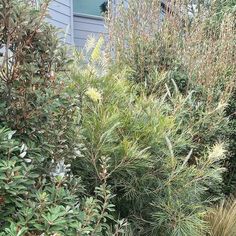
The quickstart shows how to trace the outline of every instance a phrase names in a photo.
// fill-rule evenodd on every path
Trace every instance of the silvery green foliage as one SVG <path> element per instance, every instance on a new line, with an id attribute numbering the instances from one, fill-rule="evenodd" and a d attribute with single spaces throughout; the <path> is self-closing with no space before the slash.
<path id="1" fill-rule="evenodd" d="M 55 162 L 55 166 L 50 174 L 52 177 L 56 179 L 57 178 L 63 179 L 64 177 L 68 176 L 68 173 L 69 175 L 71 165 L 69 164 L 66 165 L 64 161 L 65 160 L 61 160 L 56 163 Z"/>

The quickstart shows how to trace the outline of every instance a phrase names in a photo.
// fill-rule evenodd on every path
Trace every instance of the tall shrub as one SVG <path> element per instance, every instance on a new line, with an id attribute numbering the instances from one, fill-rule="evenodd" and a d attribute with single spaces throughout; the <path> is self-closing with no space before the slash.
<path id="1" fill-rule="evenodd" d="M 168 91 L 162 94 L 148 94 L 141 84 L 137 84 L 130 80 L 129 71 L 111 71 L 102 77 L 96 69 L 97 61 L 91 60 L 89 65 L 81 67 L 77 65 L 72 75 L 75 89 L 79 84 L 81 115 L 80 119 L 81 129 L 81 142 L 84 146 L 81 150 L 81 157 L 74 161 L 72 167 L 74 173 L 80 173 L 89 189 L 106 180 L 115 195 L 113 202 L 116 207 L 116 214 L 128 219 L 130 223 L 130 230 L 133 235 L 204 235 L 207 231 L 206 223 L 204 217 L 206 210 L 206 206 L 220 196 L 213 192 L 221 187 L 222 175 L 225 169 L 221 166 L 225 156 L 225 148 L 223 143 L 217 141 L 213 146 L 210 142 L 200 146 L 193 138 L 198 129 L 204 124 L 210 123 L 212 114 L 223 122 L 223 113 L 224 107 L 220 107 L 212 113 L 205 112 L 197 106 L 198 97 L 192 94 L 184 95 L 177 91 Z M 195 123 L 193 117 L 201 113 L 202 119 Z M 106 173 L 102 172 L 101 166 L 106 166 Z M 158 77 L 158 86 L 162 84 L 161 77 Z M 213 193 L 209 194 L 210 189 Z"/>
<path id="2" fill-rule="evenodd" d="M 164 9 L 160 1 L 142 1 L 130 0 L 128 5 L 121 4 L 114 11 L 111 7 L 110 14 L 107 18 L 107 22 L 110 39 L 109 49 L 116 64 L 127 67 L 131 72 L 129 78 L 145 87 L 147 93 L 150 94 L 154 93 L 160 95 L 169 92 L 179 91 L 184 96 L 191 94 L 195 99 L 197 110 L 186 115 L 193 125 L 194 133 L 192 140 L 198 147 L 196 151 L 198 154 L 208 143 L 213 143 L 218 140 L 228 139 L 228 133 L 234 133 L 233 124 L 230 132 L 229 130 L 228 121 L 229 116 L 223 117 L 224 109 L 233 110 L 227 108 L 229 101 L 235 86 L 235 39 L 236 35 L 235 30 L 235 3 L 232 1 L 216 0 L 209 3 L 202 1 L 184 1 L 166 2 Z M 206 114 L 209 120 L 203 118 Z M 160 13 L 164 10 L 165 14 Z"/>
<path id="3" fill-rule="evenodd" d="M 1 59 L 0 89 L 1 107 L 0 118 L 1 124 L 18 131 L 16 132 L 22 142 L 26 142 L 28 146 L 36 147 L 40 147 L 46 160 L 60 160 L 63 156 L 74 157 L 75 137 L 76 130 L 72 124 L 75 124 L 73 116 L 76 111 L 76 106 L 73 106 L 73 100 L 65 90 L 68 84 L 65 74 L 63 76 L 59 73 L 66 70 L 66 65 L 69 59 L 66 50 L 61 44 L 57 36 L 57 30 L 52 26 L 47 23 L 45 19 L 47 12 L 48 0 L 37 8 L 30 5 L 28 1 L 23 1 L 5 0 L 0 2 L 0 10 L 1 14 L 0 23 L 1 27 L 0 42 L 0 47 L 2 52 Z M 48 170 L 45 165 L 42 170 Z"/>
<path id="4" fill-rule="evenodd" d="M 122 233 L 122 227 L 126 225 L 125 221 L 115 222 L 112 213 L 114 207 L 111 203 L 112 195 L 109 187 L 105 181 L 91 189 L 87 194 L 80 177 L 71 172 L 70 163 L 79 156 L 78 127 L 78 100 L 70 87 L 70 80 L 67 74 L 70 54 L 58 39 L 58 30 L 46 22 L 47 7 L 50 1 L 44 1 L 36 7 L 30 4 L 35 1 L 19 0 L 2 0 L 0 4 L 0 47 L 1 51 L 0 60 L 0 203 L 0 235 L 105 235 L 117 235 Z M 105 166 L 101 168 L 106 172 Z"/>
<path id="5" fill-rule="evenodd" d="M 223 14 L 220 23 L 214 26 L 217 13 L 218 0 L 209 5 L 199 2 L 196 6 L 189 3 L 184 5 L 178 2 L 170 4 L 166 14 L 161 22 L 161 3 L 157 1 L 141 1 L 130 0 L 128 6 L 120 5 L 114 9 L 110 9 L 107 20 L 109 35 L 109 51 L 116 67 L 120 71 L 128 70 L 128 73 L 117 73 L 98 79 L 95 67 L 89 65 L 86 72 L 81 71 L 73 78 L 80 83 L 82 141 L 85 147 L 82 153 L 84 157 L 74 162 L 74 171 L 82 174 L 91 187 L 102 180 L 99 163 L 105 160 L 108 171 L 108 181 L 116 194 L 115 200 L 117 212 L 131 220 L 131 230 L 134 234 L 147 235 L 204 235 L 207 231 L 207 224 L 204 220 L 206 206 L 217 200 L 222 194 L 222 174 L 224 170 L 223 163 L 226 153 L 225 148 L 221 141 L 226 139 L 225 131 L 228 127 L 228 117 L 225 117 L 225 110 L 234 87 L 235 61 L 235 47 L 234 14 Z"/>

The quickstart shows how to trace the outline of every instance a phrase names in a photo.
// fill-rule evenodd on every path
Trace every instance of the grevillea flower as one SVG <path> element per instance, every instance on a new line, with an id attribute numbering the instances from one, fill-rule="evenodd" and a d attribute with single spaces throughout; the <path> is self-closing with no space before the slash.
<path id="1" fill-rule="evenodd" d="M 102 100 L 102 96 L 100 92 L 95 88 L 91 88 L 91 87 L 87 89 L 86 94 L 92 101 L 97 102 L 101 101 Z"/>

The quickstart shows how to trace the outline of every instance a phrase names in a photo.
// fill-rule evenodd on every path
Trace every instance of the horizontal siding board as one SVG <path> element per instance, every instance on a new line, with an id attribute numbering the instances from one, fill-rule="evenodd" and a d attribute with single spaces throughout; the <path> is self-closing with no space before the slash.
<path id="1" fill-rule="evenodd" d="M 58 28 L 65 30 L 67 27 L 67 25 L 60 21 L 58 21 L 54 19 L 50 19 L 52 18 L 46 20 L 48 21 L 48 22 Z"/>
<path id="2" fill-rule="evenodd" d="M 62 5 L 70 7 L 71 1 L 69 0 L 55 0 L 53 1 Z"/>
<path id="3" fill-rule="evenodd" d="M 106 33 L 106 29 L 104 26 L 89 24 L 78 23 L 80 24 L 74 23 L 74 31 L 84 31 L 91 32 Z"/>
<path id="4" fill-rule="evenodd" d="M 49 13 L 50 17 L 46 20 L 50 23 L 56 27 L 63 30 L 65 32 L 60 32 L 58 36 L 61 40 L 66 42 L 67 43 L 72 43 L 73 41 L 73 32 L 72 25 L 73 21 L 72 16 L 72 12 L 73 12 L 71 3 L 73 2 L 70 0 L 53 0 L 50 4 L 49 9 Z"/>
<path id="5" fill-rule="evenodd" d="M 105 27 L 102 25 L 97 25 L 84 23 L 80 23 L 76 22 L 78 23 L 74 23 L 74 31 L 78 30 L 87 31 L 94 32 L 98 32 L 105 33 L 106 31 Z"/>
<path id="6" fill-rule="evenodd" d="M 75 32 L 77 30 L 87 31 L 94 32 L 104 32 L 105 34 L 105 29 L 104 25 L 98 25 L 87 23 L 78 22 L 74 22 L 74 28 Z"/>
<path id="7" fill-rule="evenodd" d="M 67 16 L 70 16 L 71 12 L 70 14 L 70 7 L 59 3 L 55 1 L 53 1 L 52 3 L 51 1 L 51 5 L 50 3 L 49 9 L 54 11 L 58 12 Z"/>
<path id="8" fill-rule="evenodd" d="M 96 19 L 89 18 L 85 17 L 78 16 L 74 16 L 74 22 L 88 23 L 98 25 L 104 25 L 104 20 Z"/>
<path id="9" fill-rule="evenodd" d="M 103 29 L 104 32 L 105 26 L 103 22 L 103 24 L 99 24 L 95 22 L 95 23 L 88 21 L 85 22 L 81 21 L 74 21 L 74 27 L 75 29 L 79 29 L 81 26 L 82 25 L 88 29 L 89 29 L 94 26 L 94 27 L 98 28 Z"/>
<path id="10" fill-rule="evenodd" d="M 97 32 L 83 31 L 76 31 L 75 34 L 75 38 L 78 37 L 76 38 L 81 38 L 85 39 L 92 35 L 98 37 L 102 36 L 105 34 L 103 33 Z"/>
<path id="11" fill-rule="evenodd" d="M 56 10 L 49 8 L 49 13 L 52 19 L 54 19 L 68 25 L 69 24 L 70 26 L 70 16 L 63 13 L 59 12 Z"/>
<path id="12" fill-rule="evenodd" d="M 75 46 L 78 48 L 83 48 L 89 36 L 92 36 L 96 38 L 97 40 L 100 36 L 105 35 L 106 35 L 106 30 L 104 26 L 104 21 L 100 19 L 94 19 L 86 17 L 75 15 L 74 16 L 74 24 L 73 22 L 74 28 L 74 38 Z"/>

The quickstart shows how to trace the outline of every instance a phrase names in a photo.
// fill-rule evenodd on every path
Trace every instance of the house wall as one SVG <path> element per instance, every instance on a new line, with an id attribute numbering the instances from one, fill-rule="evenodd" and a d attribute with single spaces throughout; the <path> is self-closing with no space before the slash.
<path id="1" fill-rule="evenodd" d="M 104 21 L 102 17 L 94 16 L 90 16 L 73 13 L 73 0 L 53 0 L 49 6 L 49 10 L 50 18 L 47 20 L 53 25 L 63 30 L 63 33 L 60 33 L 60 36 L 66 43 L 74 45 L 78 48 L 83 48 L 89 36 L 93 36 L 97 38 L 102 35 L 106 32 L 104 25 Z"/>
<path id="2" fill-rule="evenodd" d="M 64 41 L 69 44 L 73 44 L 74 42 L 73 29 L 73 3 L 72 5 L 73 0 L 54 0 L 50 3 L 49 10 L 50 17 L 48 20 L 51 24 L 63 30 L 61 31 L 64 31 L 60 33 L 59 37 Z"/>
<path id="3" fill-rule="evenodd" d="M 57 27 L 63 30 L 64 33 L 61 33 L 60 36 L 62 40 L 69 44 L 74 45 L 78 48 L 83 48 L 89 36 L 93 36 L 98 39 L 102 35 L 106 35 L 106 29 L 104 25 L 104 21 L 102 17 L 96 16 L 92 16 L 74 13 L 73 10 L 73 0 L 52 0 L 52 1 L 49 7 L 49 13 L 51 17 L 48 21 Z M 118 4 L 121 0 L 111 0 L 114 6 Z M 128 4 L 128 0 L 122 0 L 126 4 Z M 162 12 L 161 19 L 165 13 Z"/>
<path id="4" fill-rule="evenodd" d="M 104 21 L 102 17 L 90 16 L 85 16 L 77 14 L 74 14 L 74 23 L 73 21 L 74 29 L 74 42 L 76 47 L 78 48 L 82 48 L 85 44 L 89 36 L 92 36 L 96 38 L 97 39 L 102 35 L 106 34 L 106 30 L 104 25 Z"/>
<path id="5" fill-rule="evenodd" d="M 103 17 L 96 16 L 92 16 L 74 13 L 73 19 L 74 35 L 74 43 L 77 48 L 83 48 L 89 36 L 93 36 L 97 39 L 102 35 L 106 35 L 107 32 L 104 23 Z M 117 6 L 119 4 L 124 4 L 127 8 L 128 4 L 128 0 L 110 0 L 113 7 Z M 162 19 L 165 13 L 164 12 L 164 8 L 160 15 L 161 19 Z M 162 2 L 166 1 L 168 0 L 162 0 L 164 1 Z"/>

